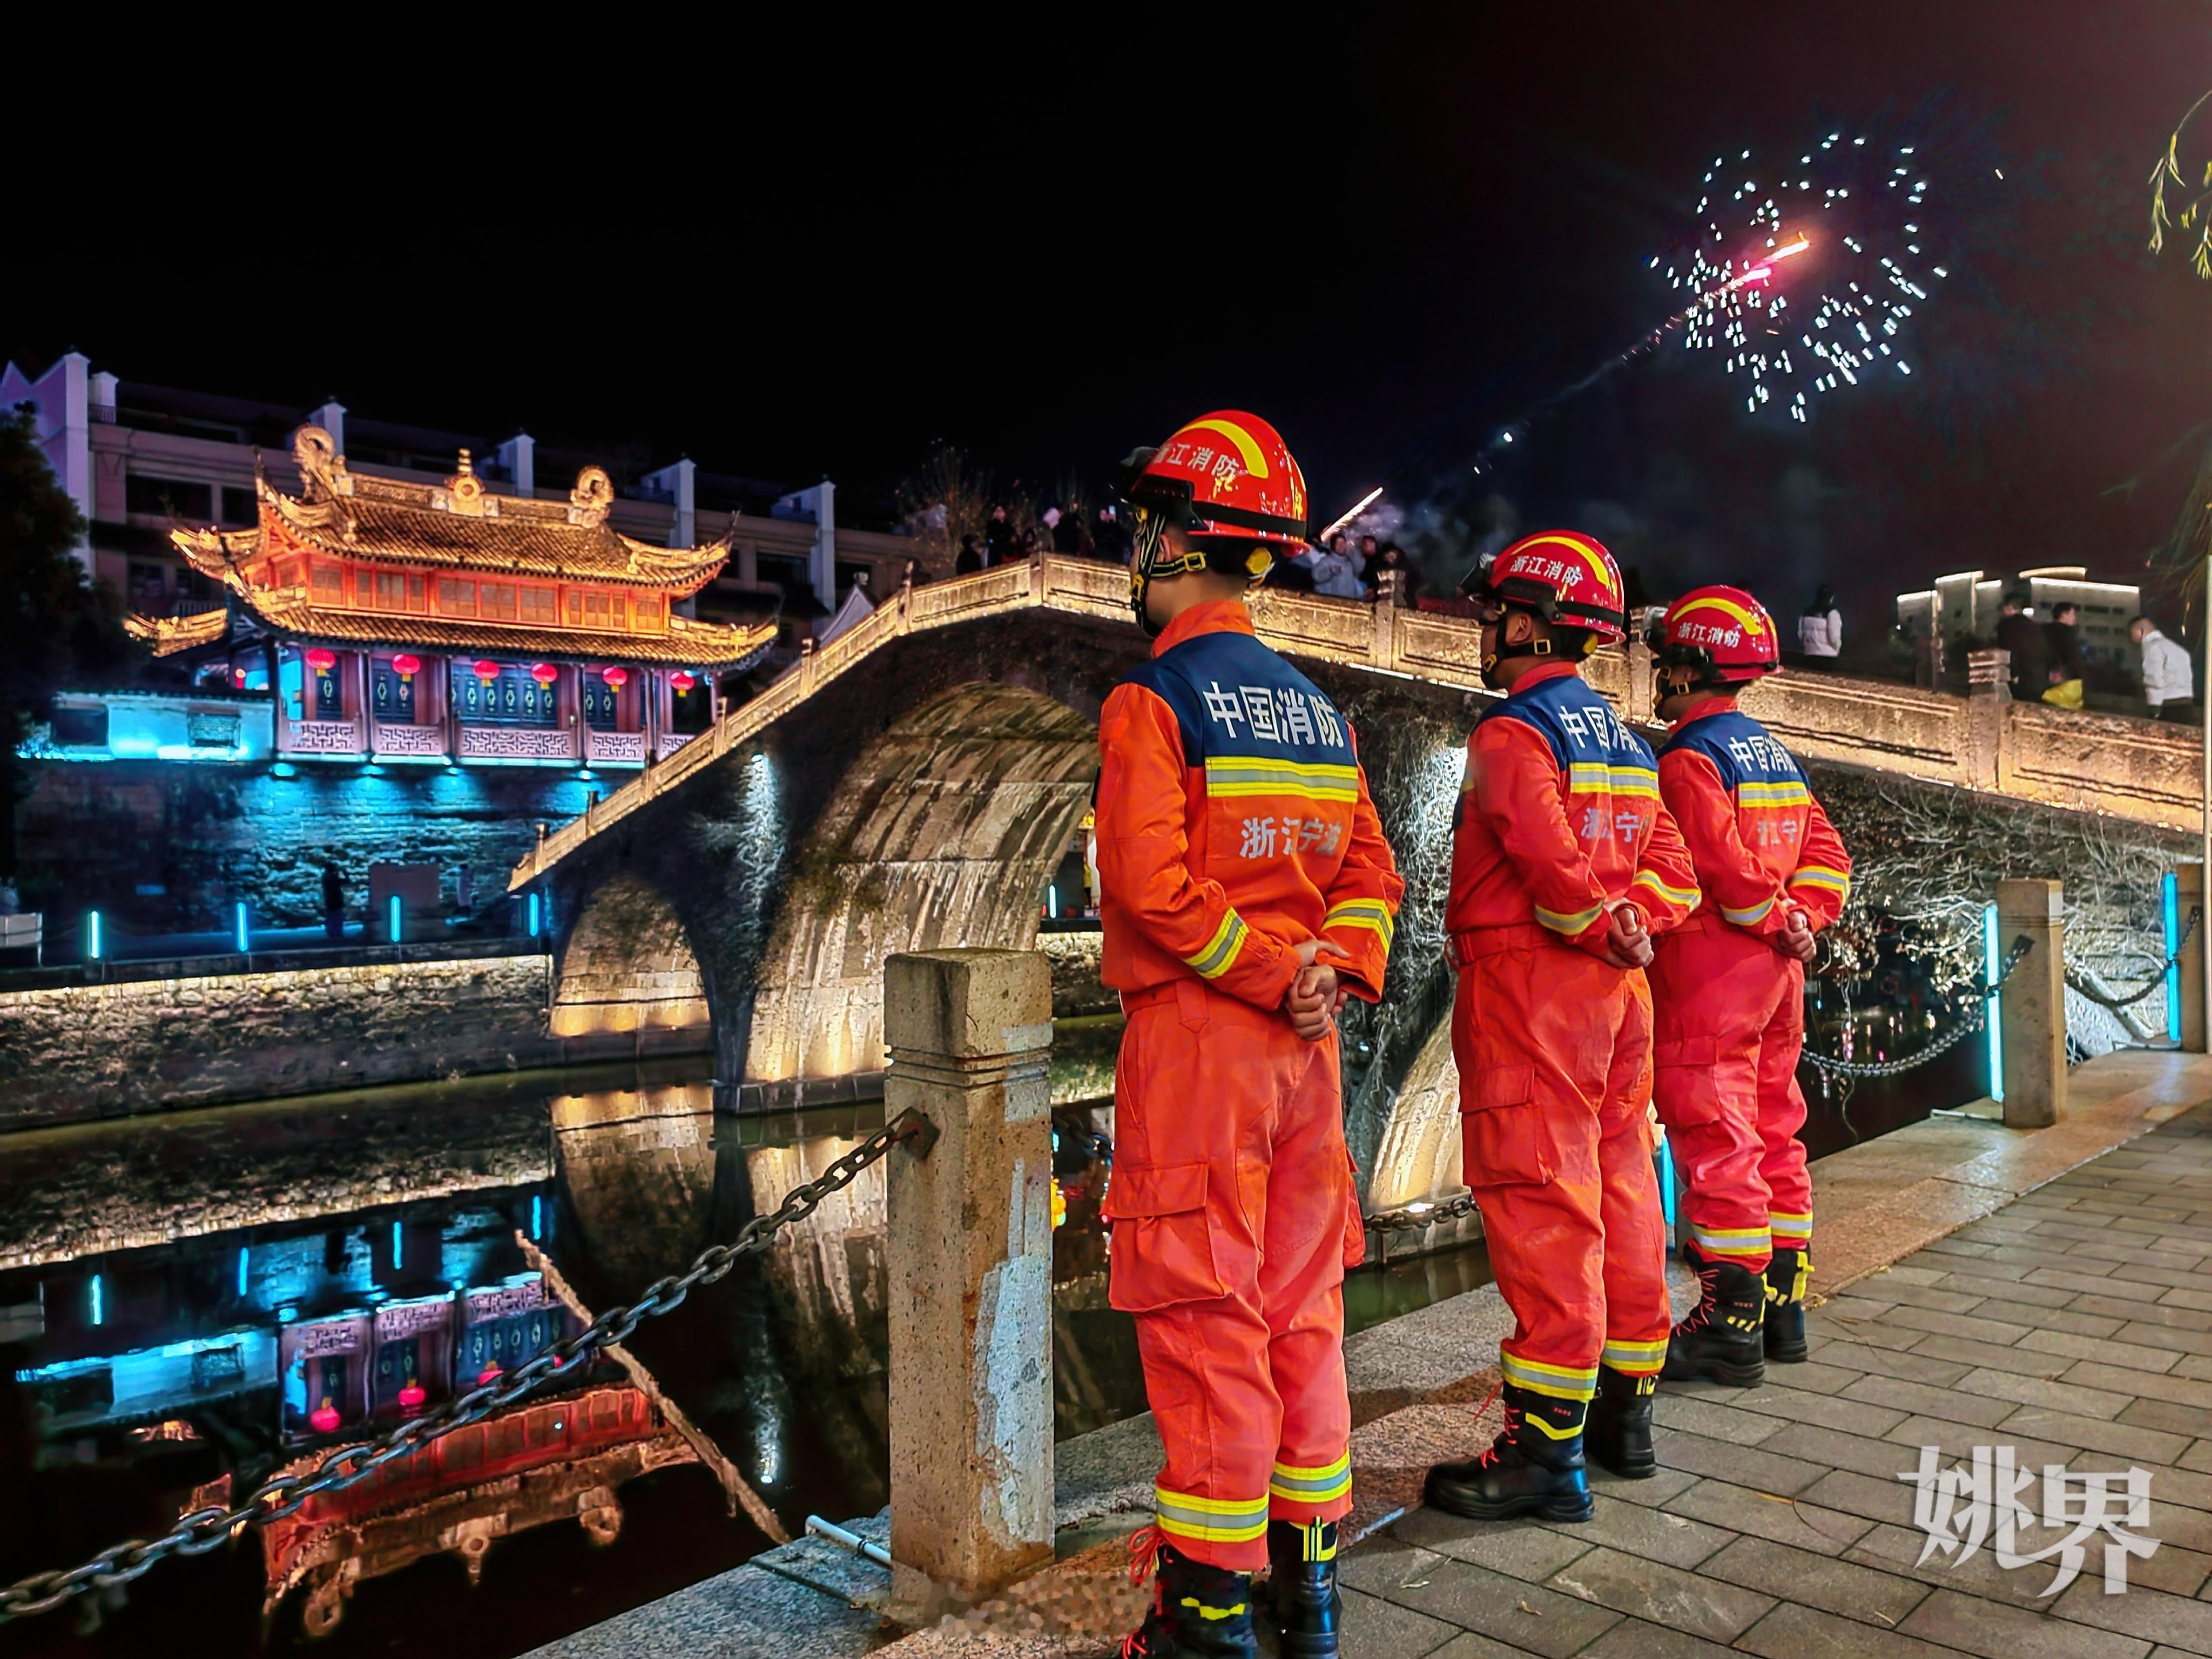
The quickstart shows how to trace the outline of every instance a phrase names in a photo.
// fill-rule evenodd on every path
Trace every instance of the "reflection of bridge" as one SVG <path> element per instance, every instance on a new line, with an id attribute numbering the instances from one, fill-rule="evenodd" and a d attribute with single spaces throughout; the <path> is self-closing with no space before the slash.
<path id="1" fill-rule="evenodd" d="M 1109 689 L 1146 648 L 1127 617 L 1125 575 L 1112 564 L 1049 557 L 902 592 L 701 737 L 553 835 L 514 872 L 512 887 L 550 887 L 562 925 L 555 1033 L 710 1030 L 722 1079 L 775 1081 L 872 1070 L 882 1062 L 880 971 L 890 952 L 954 945 L 1012 948 L 1030 942 L 1039 895 L 1078 827 L 1095 773 L 1095 715 Z M 2011 704 L 1994 684 L 1972 697 L 1819 674 L 1788 673 L 1755 689 L 1747 702 L 1806 759 L 2171 828 L 2194 823 L 2199 785 L 2194 736 L 2143 721 Z M 1456 779 L 1456 750 L 1482 693 L 1474 625 L 1443 614 L 1268 592 L 1254 606 L 1262 639 L 1294 656 L 1356 720 L 1385 823 L 1409 866 L 1440 862 L 1437 804 Z M 1649 720 L 1649 676 L 1638 646 L 1595 659 L 1590 678 L 1632 720 Z M 1412 869 L 1415 902 L 1432 904 L 1438 871 Z M 1420 930 L 1401 929 L 1401 954 L 1421 950 Z"/>

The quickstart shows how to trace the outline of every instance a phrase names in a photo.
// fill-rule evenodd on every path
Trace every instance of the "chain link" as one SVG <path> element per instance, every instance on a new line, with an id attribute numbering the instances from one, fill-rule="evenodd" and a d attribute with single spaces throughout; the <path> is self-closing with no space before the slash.
<path id="1" fill-rule="evenodd" d="M 2025 936 L 2017 938 L 1993 981 L 1974 982 L 1970 1006 L 1946 1033 L 1924 1048 L 1895 1060 L 1876 1062 L 1856 1062 L 1819 1054 L 1808 1048 L 1802 1050 L 1802 1058 L 1819 1070 L 1834 1075 L 1859 1079 L 1881 1079 L 1899 1075 L 1932 1062 L 1984 1024 L 1988 1001 L 2033 948 L 2033 942 Z"/>
<path id="2" fill-rule="evenodd" d="M 1365 1226 L 1383 1232 L 1417 1231 L 1459 1219 L 1477 1212 L 1477 1202 L 1471 1192 L 1418 1212 L 1407 1208 L 1379 1212 L 1364 1218 Z"/>
<path id="3" fill-rule="evenodd" d="M 2069 971 L 2065 983 L 2089 1000 L 2115 1012 L 2123 1012 L 2165 988 L 2169 971 L 2179 963 L 2202 917 L 2202 908 L 2193 908 L 2179 942 L 2166 959 L 2155 969 L 2154 977 L 2133 994 L 2117 998 L 2093 988 L 2082 976 Z"/>
<path id="4" fill-rule="evenodd" d="M 586 1329 L 556 1344 L 513 1370 L 445 1402 L 372 1442 L 333 1449 L 312 1471 L 274 1476 L 234 1507 L 211 1506 L 182 1515 L 167 1534 L 152 1540 L 129 1540 L 111 1547 L 76 1568 L 37 1573 L 0 1589 L 0 1624 L 59 1607 L 90 1588 L 105 1589 L 135 1581 L 168 1555 L 201 1555 L 221 1545 L 234 1528 L 289 1518 L 321 1493 L 349 1490 L 386 1465 L 510 1407 L 546 1382 L 568 1377 L 586 1367 L 604 1349 L 625 1342 L 642 1321 L 673 1311 L 697 1285 L 716 1284 L 744 1256 L 765 1250 L 781 1228 L 811 1215 L 825 1198 L 842 1189 L 902 1141 L 917 1141 L 918 1155 L 926 1156 L 939 1132 L 925 1115 L 909 1108 L 827 1167 L 822 1176 L 793 1189 L 774 1212 L 749 1220 L 732 1243 L 710 1246 L 681 1274 L 662 1278 L 631 1305 L 599 1314 Z"/>

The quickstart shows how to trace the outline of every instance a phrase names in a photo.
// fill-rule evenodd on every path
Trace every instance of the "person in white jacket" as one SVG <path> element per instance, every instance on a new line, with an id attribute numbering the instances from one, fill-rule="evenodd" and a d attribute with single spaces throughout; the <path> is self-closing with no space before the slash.
<path id="1" fill-rule="evenodd" d="M 1812 602 L 1800 617 L 1799 626 L 1801 651 L 1808 659 L 1834 659 L 1839 655 L 1842 641 L 1842 620 L 1832 587 L 1824 584 L 1818 590 Z"/>
<path id="2" fill-rule="evenodd" d="M 2154 720 L 2185 718 L 2194 701 L 2191 658 L 2186 647 L 2164 635 L 2148 616 L 2138 616 L 2130 624 L 2130 636 L 2141 650 L 2142 688 Z"/>
<path id="3" fill-rule="evenodd" d="M 1345 533 L 1339 532 L 1330 537 L 1326 549 L 1309 548 L 1303 552 L 1288 556 L 1290 561 L 1311 573 L 1316 594 L 1358 599 L 1364 596 L 1358 561 L 1346 550 Z"/>

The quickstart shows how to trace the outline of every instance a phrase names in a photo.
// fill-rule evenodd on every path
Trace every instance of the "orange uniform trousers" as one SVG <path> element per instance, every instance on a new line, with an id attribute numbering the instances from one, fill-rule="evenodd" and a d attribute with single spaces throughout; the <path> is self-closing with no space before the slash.
<path id="1" fill-rule="evenodd" d="M 1655 1375 L 1662 1366 L 1671 1317 L 1664 1278 L 1664 1225 L 1647 1109 L 1650 1099 L 1650 999 L 1643 972 L 1615 969 L 1535 925 L 1485 927 L 1454 938 L 1459 976 L 1452 1036 L 1461 1086 L 1464 1179 L 1475 1194 L 1496 1280 L 1517 1322 L 1513 1336 L 1500 1345 L 1504 1381 L 1554 1398 L 1587 1402 L 1594 1393 L 1600 1362 L 1631 1376 Z"/>
<path id="2" fill-rule="evenodd" d="M 1242 1571 L 1266 1564 L 1267 1522 L 1337 1520 L 1350 1510 L 1350 1414 L 1342 1353 L 1342 1278 L 1364 1247 L 1356 1190 L 1342 1130 L 1337 1037 L 1302 1042 L 1285 1018 L 1206 988 L 1194 977 L 1123 999 L 1131 1013 L 1117 1063 L 1114 1162 L 1103 1212 L 1111 1224 L 1110 1305 L 1134 1315 L 1146 1387 L 1167 1457 L 1156 1489 L 1161 1533 L 1190 1559 Z"/>
<path id="3" fill-rule="evenodd" d="M 1808 1249 L 1813 1199 L 1804 1146 L 1796 1137 L 1808 1112 L 1796 1075 L 1804 1031 L 1802 967 L 1765 942 L 1713 917 L 1698 915 L 1659 942 L 1650 974 L 1655 1012 L 1655 1099 L 1686 1188 L 1682 1209 L 1701 1254 L 1764 1272 L 1774 1248 Z"/>

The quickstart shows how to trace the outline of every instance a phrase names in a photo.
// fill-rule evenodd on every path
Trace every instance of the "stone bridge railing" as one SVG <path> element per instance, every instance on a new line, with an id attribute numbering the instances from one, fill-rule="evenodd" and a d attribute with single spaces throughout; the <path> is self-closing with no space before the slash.
<path id="1" fill-rule="evenodd" d="M 1788 672 L 1751 689 L 1744 702 L 1803 759 L 1848 765 L 2178 830 L 2200 823 L 2200 738 L 2190 729 L 2119 716 L 2071 713 L 2008 701 L 2000 676 L 1982 666 L 1971 696 L 1825 674 Z M 1118 564 L 1047 556 L 942 583 L 900 591 L 855 628 L 802 659 L 764 692 L 553 834 L 514 869 L 509 890 L 519 890 L 599 834 L 741 746 L 854 665 L 905 635 L 1038 607 L 1102 622 L 1127 617 L 1127 576 Z M 1385 604 L 1373 605 L 1266 590 L 1252 605 L 1261 639 L 1287 653 L 1463 690 L 1482 691 L 1478 628 L 1470 620 Z M 1649 657 L 1640 642 L 1594 659 L 1591 681 L 1632 722 L 1650 720 Z"/>

